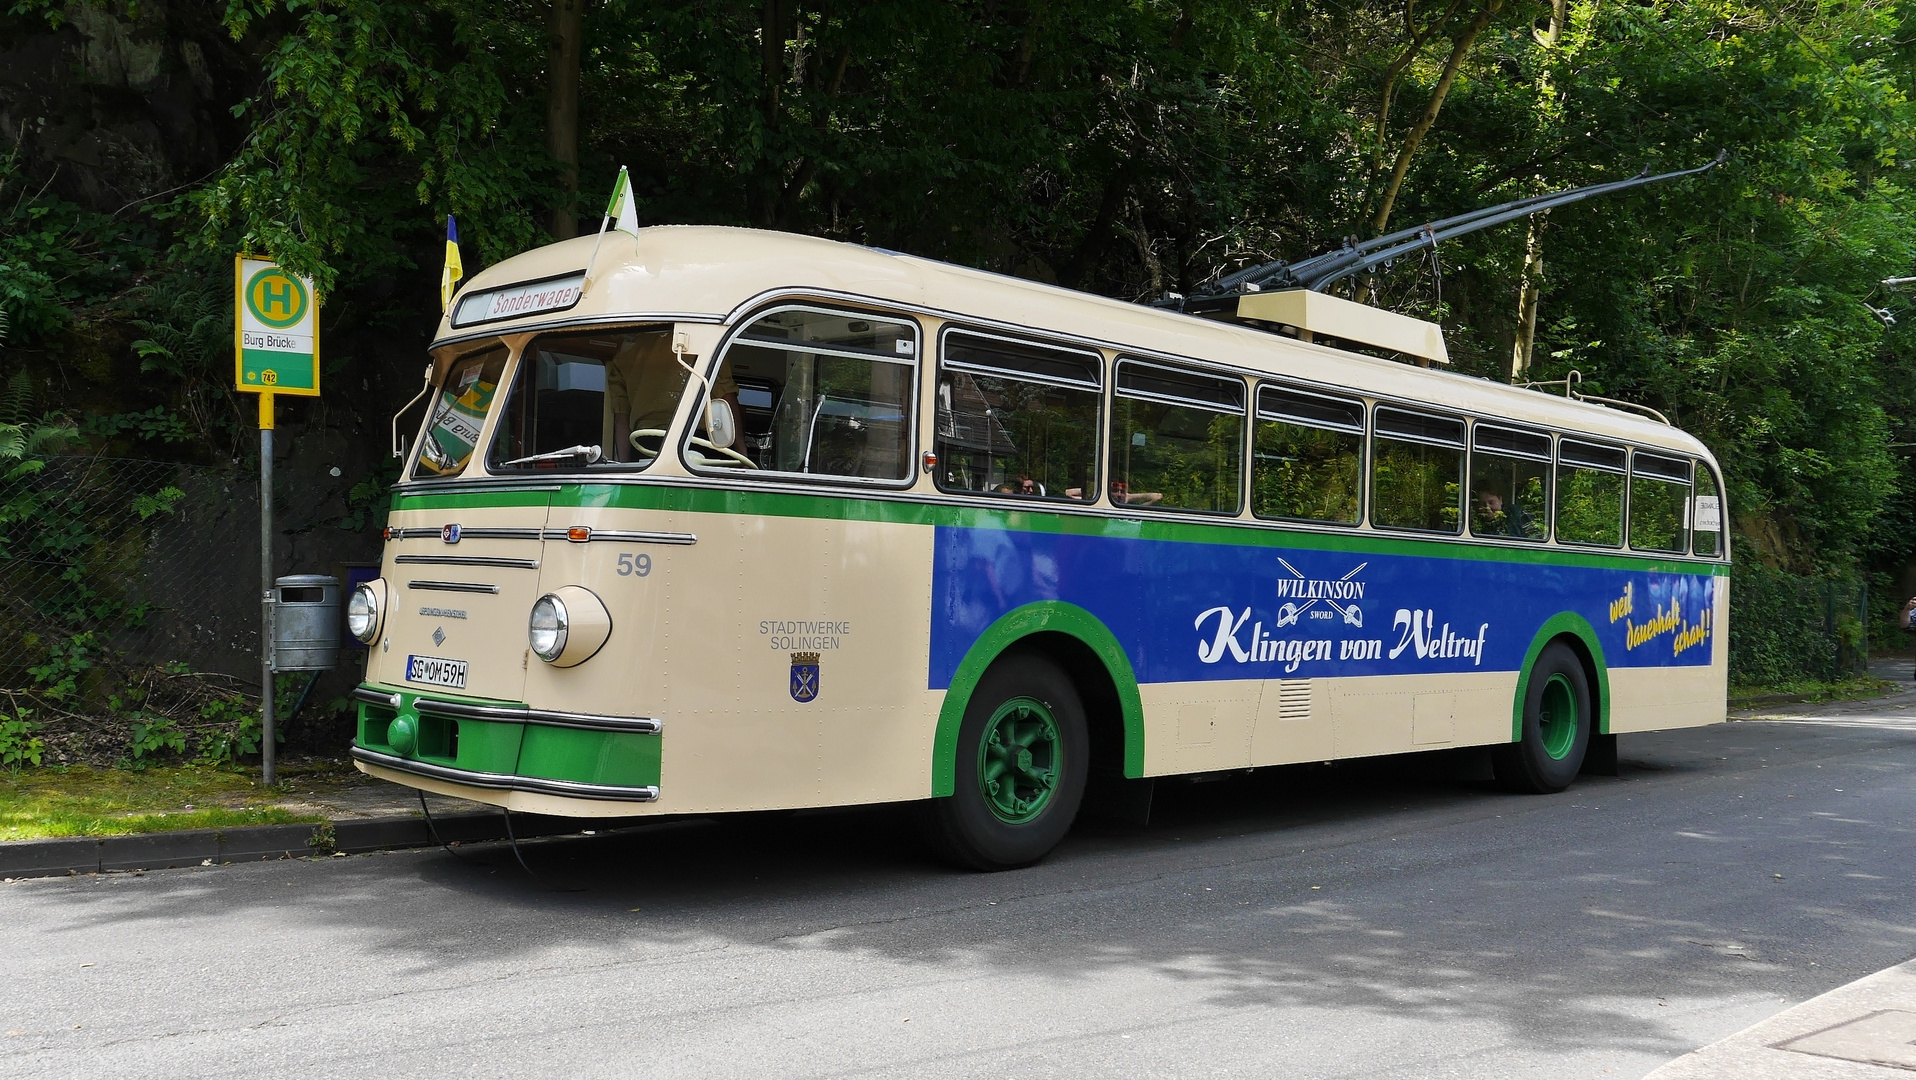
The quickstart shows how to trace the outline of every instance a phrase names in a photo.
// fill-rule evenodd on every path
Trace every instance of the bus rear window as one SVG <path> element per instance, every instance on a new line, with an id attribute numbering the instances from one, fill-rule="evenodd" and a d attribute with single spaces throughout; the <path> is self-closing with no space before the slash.
<path id="1" fill-rule="evenodd" d="M 523 352 L 513 388 L 490 452 L 489 464 L 494 471 L 593 468 L 643 468 L 657 458 L 687 382 L 687 373 L 671 350 L 668 330 L 662 328 L 544 336 L 533 341 Z"/>
<path id="2" fill-rule="evenodd" d="M 432 409 L 428 426 L 412 475 L 415 480 L 456 476 L 464 471 L 476 446 L 489 411 L 492 406 L 508 355 L 507 349 L 500 346 L 454 360 Z"/>

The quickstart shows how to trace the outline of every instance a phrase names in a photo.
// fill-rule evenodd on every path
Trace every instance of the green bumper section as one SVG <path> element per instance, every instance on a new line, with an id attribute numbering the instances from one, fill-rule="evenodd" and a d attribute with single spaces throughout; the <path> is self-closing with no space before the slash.
<path id="1" fill-rule="evenodd" d="M 356 760 L 425 777 L 496 790 L 518 790 L 576 798 L 619 801 L 650 801 L 657 798 L 662 768 L 661 724 L 651 718 L 578 714 L 531 708 L 523 704 L 475 699 L 363 685 L 352 693 L 358 704 L 358 729 L 352 753 Z"/>

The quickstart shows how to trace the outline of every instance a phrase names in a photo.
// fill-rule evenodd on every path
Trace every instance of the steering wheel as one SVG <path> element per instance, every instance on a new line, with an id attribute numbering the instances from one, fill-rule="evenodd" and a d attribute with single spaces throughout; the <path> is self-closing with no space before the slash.
<path id="1" fill-rule="evenodd" d="M 634 449 L 656 458 L 663 449 L 663 440 L 668 432 L 662 429 L 636 429 L 629 434 L 628 440 Z M 759 467 L 748 457 L 728 447 L 720 447 L 705 439 L 695 436 L 688 438 L 688 443 L 729 459 L 737 465 L 755 470 Z M 638 441 L 641 437 L 656 438 L 661 440 L 661 451 L 654 451 L 642 446 Z"/>

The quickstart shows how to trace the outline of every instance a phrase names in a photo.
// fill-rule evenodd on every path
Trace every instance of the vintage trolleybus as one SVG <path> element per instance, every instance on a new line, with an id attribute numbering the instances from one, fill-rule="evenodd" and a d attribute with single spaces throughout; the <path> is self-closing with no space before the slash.
<path id="1" fill-rule="evenodd" d="M 528 812 L 601 818 L 916 801 L 948 856 L 981 869 L 1031 863 L 1062 839 L 1091 783 L 1467 746 L 1491 746 L 1499 779 L 1528 792 L 1560 791 L 1619 733 L 1713 723 L 1725 717 L 1727 545 L 1717 468 L 1700 442 L 1654 417 L 1449 374 L 1438 327 L 1312 292 L 1256 293 L 1201 319 L 868 248 L 748 229 L 660 227 L 561 242 L 502 262 L 475 278 L 456 299 L 432 344 L 432 400 L 394 496 L 381 574 L 349 601 L 350 629 L 371 647 L 353 756 L 362 770 L 401 784 Z"/>

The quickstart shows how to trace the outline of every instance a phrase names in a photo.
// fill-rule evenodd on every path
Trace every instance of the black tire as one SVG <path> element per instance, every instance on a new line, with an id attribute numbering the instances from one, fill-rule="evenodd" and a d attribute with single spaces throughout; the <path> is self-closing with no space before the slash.
<path id="1" fill-rule="evenodd" d="M 954 772 L 954 795 L 925 803 L 924 822 L 929 843 L 942 858 L 966 868 L 983 871 L 1005 870 L 1034 864 L 1051 851 L 1069 831 L 1082 801 L 1090 758 L 1083 707 L 1073 684 L 1057 666 L 1041 656 L 1023 653 L 1002 657 L 989 668 L 968 701 L 959 733 Z M 1010 753 L 1022 733 L 1038 732 L 1016 755 Z M 988 728 L 1000 735 L 989 755 L 985 743 Z M 1051 776 L 1049 786 L 1029 780 L 1034 776 Z"/>
<path id="2" fill-rule="evenodd" d="M 1516 742 L 1493 748 L 1494 774 L 1501 785 L 1512 791 L 1540 794 L 1561 792 L 1578 776 L 1587 752 L 1594 721 L 1588 677 L 1578 654 L 1560 640 L 1546 646 L 1535 661 L 1526 685 L 1521 738 Z"/>

